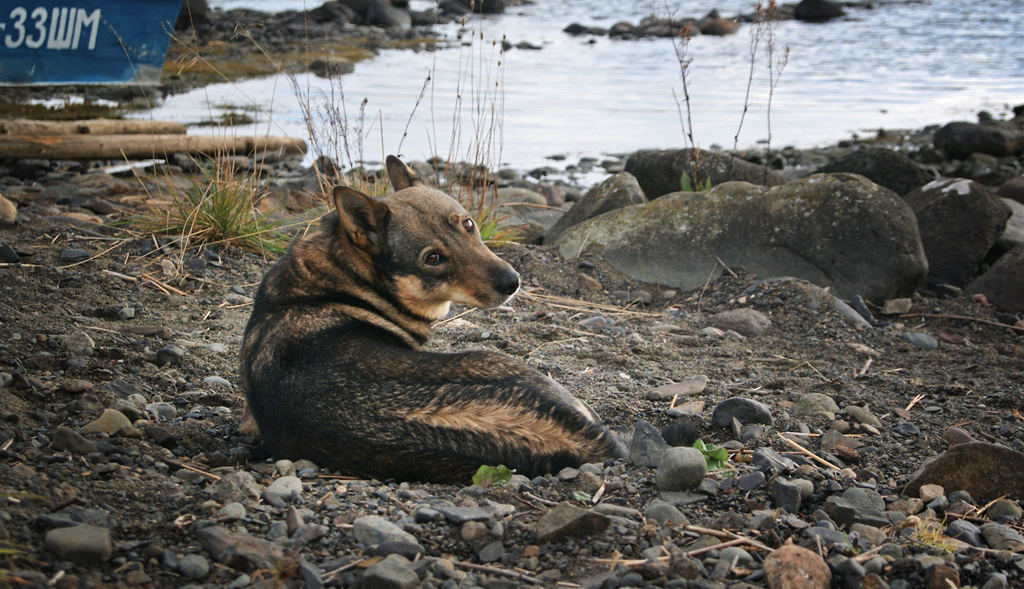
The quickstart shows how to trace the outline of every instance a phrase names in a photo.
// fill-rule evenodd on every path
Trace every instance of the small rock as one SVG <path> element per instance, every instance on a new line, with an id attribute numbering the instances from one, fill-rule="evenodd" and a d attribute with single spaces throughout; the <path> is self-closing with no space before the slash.
<path id="1" fill-rule="evenodd" d="M 460 529 L 460 536 L 464 542 L 473 543 L 477 543 L 489 536 L 489 532 L 486 525 L 477 521 L 468 521 L 463 523 Z"/>
<path id="2" fill-rule="evenodd" d="M 1019 520 L 1022 516 L 1022 509 L 1017 502 L 1007 499 L 999 499 L 990 505 L 986 513 L 987 517 L 991 518 L 1002 517 Z"/>
<path id="3" fill-rule="evenodd" d="M 146 404 L 145 408 L 147 412 L 153 415 L 157 419 L 169 420 L 177 417 L 177 411 L 172 404 L 165 402 L 156 402 Z"/>
<path id="4" fill-rule="evenodd" d="M 748 308 L 740 308 L 719 313 L 710 317 L 709 321 L 712 326 L 724 332 L 733 331 L 747 337 L 757 337 L 763 334 L 771 324 L 770 319 L 761 312 Z"/>
<path id="5" fill-rule="evenodd" d="M 718 404 L 713 411 L 712 419 L 715 426 L 721 428 L 728 428 L 734 418 L 744 425 L 759 423 L 773 426 L 774 421 L 769 407 L 759 402 L 748 398 L 738 397 L 733 397 Z"/>
<path id="6" fill-rule="evenodd" d="M 656 478 L 656 486 L 661 491 L 683 491 L 696 489 L 706 474 L 706 460 L 703 454 L 695 448 L 689 447 L 671 447 L 665 451 L 657 467 Z"/>
<path id="7" fill-rule="evenodd" d="M 536 525 L 537 540 L 541 543 L 552 542 L 568 536 L 581 537 L 601 532 L 610 525 L 611 521 L 609 517 L 593 511 L 583 509 L 563 501 L 540 518 Z"/>
<path id="8" fill-rule="evenodd" d="M 99 418 L 82 427 L 82 431 L 88 433 L 100 433 L 113 434 L 117 432 L 122 428 L 131 426 L 131 423 L 125 415 L 113 409 L 105 409 Z"/>
<path id="9" fill-rule="evenodd" d="M 223 526 L 213 526 L 198 530 L 195 534 L 200 544 L 217 562 L 236 569 L 250 569 L 255 568 L 274 569 L 284 556 L 283 549 L 275 543 L 245 534 L 236 534 L 231 532 Z"/>
<path id="10" fill-rule="evenodd" d="M 478 557 L 481 562 L 486 564 L 500 561 L 506 554 L 503 544 L 501 540 L 497 540 L 488 544 L 478 553 Z"/>
<path id="11" fill-rule="evenodd" d="M 938 346 L 938 341 L 931 335 L 919 332 L 904 332 L 900 337 L 905 341 L 921 349 L 928 350 L 935 350 Z"/>
<path id="12" fill-rule="evenodd" d="M 911 298 L 899 298 L 887 300 L 882 307 L 881 313 L 887 315 L 896 315 L 909 313 L 913 306 Z"/>
<path id="13" fill-rule="evenodd" d="M 654 500 L 648 506 L 645 512 L 645 518 L 654 521 L 663 526 L 666 522 L 670 522 L 676 525 L 684 525 L 689 523 L 686 517 L 671 503 L 659 500 Z"/>
<path id="14" fill-rule="evenodd" d="M 854 405 L 851 405 L 844 408 L 843 411 L 854 423 L 865 424 L 878 428 L 882 427 L 882 422 L 866 408 Z"/>
<path id="15" fill-rule="evenodd" d="M 810 393 L 802 396 L 789 410 L 791 416 L 798 419 L 803 419 L 825 414 L 834 414 L 839 412 L 839 407 L 830 396 L 819 393 Z"/>
<path id="16" fill-rule="evenodd" d="M 418 544 L 416 537 L 404 531 L 396 525 L 378 516 L 363 516 L 353 520 L 353 534 L 358 542 L 368 545 L 378 545 L 388 541 L 398 541 Z"/>
<path id="17" fill-rule="evenodd" d="M 794 470 L 797 466 L 795 462 L 772 449 L 767 447 L 762 447 L 755 450 L 752 456 L 752 462 L 757 468 L 766 473 L 785 472 Z"/>
<path id="18" fill-rule="evenodd" d="M 99 451 L 97 445 L 66 426 L 59 426 L 54 435 L 51 443 L 50 448 L 57 451 L 67 451 L 76 455 L 84 455 Z"/>
<path id="19" fill-rule="evenodd" d="M 60 258 L 62 262 L 77 262 L 85 260 L 90 257 L 89 253 L 85 250 L 80 248 L 66 248 L 61 251 Z"/>
<path id="20" fill-rule="evenodd" d="M 246 517 L 247 514 L 246 509 L 241 503 L 235 502 L 226 504 L 220 509 L 218 511 L 218 520 L 223 521 L 230 522 L 239 520 Z"/>
<path id="21" fill-rule="evenodd" d="M 1024 550 L 1024 538 L 1012 528 L 1001 524 L 990 523 L 982 525 L 980 529 L 985 540 L 989 547 L 996 550 L 1017 551 Z"/>
<path id="22" fill-rule="evenodd" d="M 785 545 L 773 552 L 765 558 L 762 568 L 770 589 L 829 589 L 832 575 L 828 565 L 815 553 L 795 545 Z"/>
<path id="23" fill-rule="evenodd" d="M 308 544 L 326 536 L 329 532 L 329 528 L 323 525 L 307 523 L 300 526 L 293 534 L 291 539 L 296 544 L 301 546 Z"/>
<path id="24" fill-rule="evenodd" d="M 123 307 L 118 311 L 118 315 L 119 319 L 123 320 L 127 320 L 135 318 L 135 312 L 134 308 L 128 307 Z"/>
<path id="25" fill-rule="evenodd" d="M 948 589 L 951 587 L 960 587 L 960 579 L 957 570 L 945 564 L 935 564 L 926 568 L 924 572 L 925 584 L 925 589 Z"/>
<path id="26" fill-rule="evenodd" d="M 945 495 L 945 491 L 942 486 L 933 484 L 925 484 L 927 485 L 922 485 L 918 491 L 919 498 L 926 504 L 928 504 Z"/>
<path id="27" fill-rule="evenodd" d="M 302 491 L 302 483 L 301 479 L 295 476 L 283 476 L 273 481 L 263 493 L 264 500 L 271 505 L 283 507 L 287 503 L 293 501 L 296 497 L 301 497 Z"/>
<path id="28" fill-rule="evenodd" d="M 986 548 L 987 546 L 983 535 L 980 529 L 974 524 L 965 520 L 958 519 L 951 521 L 944 532 L 948 537 L 956 539 L 976 547 Z"/>
<path id="29" fill-rule="evenodd" d="M 89 335 L 83 332 L 77 332 L 65 338 L 61 344 L 62 351 L 75 356 L 89 356 L 93 355 L 95 348 L 95 343 Z"/>
<path id="30" fill-rule="evenodd" d="M 419 584 L 419 577 L 409 564 L 408 560 L 398 554 L 392 554 L 368 567 L 361 578 L 360 587 L 364 589 L 415 589 Z"/>
<path id="31" fill-rule="evenodd" d="M 232 388 L 233 386 L 230 381 L 221 377 L 217 376 L 208 376 L 203 379 L 204 384 L 208 384 L 212 385 L 221 386 L 228 388 Z"/>
<path id="32" fill-rule="evenodd" d="M 784 479 L 780 478 L 776 478 L 772 484 L 772 498 L 775 506 L 784 509 L 791 514 L 795 514 L 799 513 L 802 499 L 802 492 L 800 486 Z"/>
<path id="33" fill-rule="evenodd" d="M 703 392 L 707 388 L 708 379 L 705 374 L 685 379 L 679 382 L 657 387 L 650 392 L 659 394 L 657 398 L 650 400 L 671 399 L 676 395 L 681 397 L 697 395 Z"/>
<path id="34" fill-rule="evenodd" d="M 187 554 L 179 559 L 177 569 L 178 573 L 189 579 L 196 580 L 200 580 L 204 578 L 208 575 L 210 567 L 209 562 L 203 556 L 196 554 Z"/>
<path id="35" fill-rule="evenodd" d="M 47 532 L 44 541 L 46 549 L 63 559 L 83 563 L 102 563 L 108 561 L 113 551 L 110 529 L 86 524 L 70 527 L 53 529 Z"/>
<path id="36" fill-rule="evenodd" d="M 736 479 L 736 486 L 742 491 L 746 492 L 763 487 L 766 483 L 766 478 L 764 472 L 757 470 L 742 475 Z"/>
<path id="37" fill-rule="evenodd" d="M 943 434 L 942 440 L 946 442 L 951 446 L 969 443 L 978 441 L 961 428 L 955 427 L 948 427 Z"/>
<path id="38" fill-rule="evenodd" d="M 181 361 L 185 354 L 185 350 L 177 346 L 171 345 L 160 348 L 156 353 L 156 361 L 157 365 L 167 365 L 165 364 L 176 365 Z"/>
<path id="39" fill-rule="evenodd" d="M 259 500 L 261 487 L 250 473 L 241 469 L 227 474 L 207 488 L 207 492 L 217 501 L 224 504 L 235 502 L 245 504 L 253 505 Z"/>
<path id="40" fill-rule="evenodd" d="M 630 459 L 636 466 L 651 467 L 657 467 L 663 455 L 669 446 L 655 427 L 642 419 L 637 421 L 632 438 L 629 453 Z"/>

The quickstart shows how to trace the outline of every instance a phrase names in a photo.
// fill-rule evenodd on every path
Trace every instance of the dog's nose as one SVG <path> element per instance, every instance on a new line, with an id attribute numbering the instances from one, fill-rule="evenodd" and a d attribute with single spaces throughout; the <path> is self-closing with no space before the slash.
<path id="1" fill-rule="evenodd" d="M 496 291 L 507 296 L 513 295 L 520 288 L 520 275 L 515 271 L 510 269 L 497 276 L 494 285 Z"/>

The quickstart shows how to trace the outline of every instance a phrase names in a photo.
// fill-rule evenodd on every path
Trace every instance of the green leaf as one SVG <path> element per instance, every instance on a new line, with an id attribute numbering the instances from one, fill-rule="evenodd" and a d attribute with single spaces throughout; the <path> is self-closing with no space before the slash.
<path id="1" fill-rule="evenodd" d="M 691 180 L 689 176 L 686 172 L 683 172 L 680 179 L 680 187 L 682 192 L 693 192 L 694 190 Z"/>
<path id="2" fill-rule="evenodd" d="M 697 449 L 704 455 L 706 462 L 707 470 L 711 471 L 724 468 L 729 456 L 728 452 L 725 448 L 717 447 L 712 444 L 706 444 L 699 439 L 694 442 L 693 447 Z"/>
<path id="3" fill-rule="evenodd" d="M 578 490 L 573 492 L 573 498 L 577 501 L 581 502 L 586 503 L 591 501 L 591 495 L 582 491 Z"/>
<path id="4" fill-rule="evenodd" d="M 484 488 L 488 488 L 493 485 L 501 485 L 510 480 L 515 471 L 507 468 L 503 465 L 495 467 L 482 465 L 472 479 L 473 484 Z"/>

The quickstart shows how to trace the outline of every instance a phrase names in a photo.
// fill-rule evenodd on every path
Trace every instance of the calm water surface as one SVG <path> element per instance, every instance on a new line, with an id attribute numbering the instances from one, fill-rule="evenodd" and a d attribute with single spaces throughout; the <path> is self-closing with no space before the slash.
<path id="1" fill-rule="evenodd" d="M 356 71 L 339 79 L 349 118 L 354 127 L 361 102 L 366 99 L 363 149 L 366 160 L 380 160 L 382 153 L 401 153 L 412 160 L 438 155 L 465 159 L 492 127 L 490 159 L 523 169 L 548 163 L 544 156 L 591 157 L 649 147 L 683 147 L 678 98 L 683 96 L 679 65 L 671 39 L 625 41 L 569 36 L 561 30 L 572 22 L 608 27 L 621 19 L 635 23 L 651 13 L 699 17 L 715 6 L 727 17 L 752 10 L 750 0 L 722 0 L 716 5 L 686 0 L 670 3 L 632 0 L 538 0 L 535 5 L 512 8 L 504 15 L 468 21 L 474 43 L 431 52 L 389 51 L 356 65 Z M 878 2 L 873 10 L 850 10 L 849 18 L 824 24 L 780 23 L 776 31 L 776 59 L 787 46 L 790 53 L 771 105 L 771 145 L 809 147 L 884 128 L 910 128 L 957 119 L 972 120 L 981 107 L 1002 115 L 1009 105 L 1024 103 L 1024 13 L 1018 0 L 923 0 L 915 2 Z M 751 65 L 749 25 L 731 37 L 695 37 L 691 42 L 689 83 L 694 136 L 698 146 L 732 146 L 740 120 Z M 217 116 L 225 106 L 257 109 L 256 132 L 308 137 L 296 96 L 283 76 L 213 86 L 169 98 L 151 112 L 152 118 L 193 122 Z M 750 105 L 738 144 L 746 148 L 768 138 L 768 69 L 764 44 L 756 57 Z M 268 11 L 315 8 L 319 3 L 300 0 L 212 0 L 217 8 L 248 7 Z M 304 75 L 297 80 L 316 105 L 331 91 L 327 80 Z M 542 46 L 540 51 L 513 49 L 499 55 L 493 43 L 502 39 Z M 446 38 L 458 39 L 460 26 L 439 27 Z M 425 95 L 416 105 L 428 77 Z M 430 5 L 414 1 L 416 9 Z M 251 125 L 236 132 L 251 133 Z"/>

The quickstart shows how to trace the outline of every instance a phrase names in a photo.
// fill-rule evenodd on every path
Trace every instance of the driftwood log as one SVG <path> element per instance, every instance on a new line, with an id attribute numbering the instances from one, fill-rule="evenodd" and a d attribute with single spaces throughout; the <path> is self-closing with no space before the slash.
<path id="1" fill-rule="evenodd" d="M 114 120 L 98 119 L 75 121 L 45 121 L 26 119 L 0 120 L 0 135 L 122 135 L 133 134 L 184 135 L 187 131 L 182 123 L 139 120 Z"/>
<path id="2" fill-rule="evenodd" d="M 164 134 L 158 135 L 123 135 L 0 135 L 0 159 L 32 158 L 66 160 L 111 160 L 165 158 L 174 153 L 214 157 L 220 155 L 239 155 L 250 156 L 258 152 L 279 150 L 289 154 L 304 154 L 308 148 L 303 140 L 284 137 L 265 136 L 255 137 L 197 136 Z"/>

